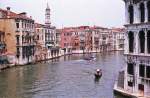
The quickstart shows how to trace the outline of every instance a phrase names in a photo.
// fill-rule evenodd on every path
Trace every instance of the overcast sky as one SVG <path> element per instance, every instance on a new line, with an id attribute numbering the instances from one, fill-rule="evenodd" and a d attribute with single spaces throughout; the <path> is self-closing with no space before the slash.
<path id="1" fill-rule="evenodd" d="M 51 19 L 52 25 L 54 25 L 57 27 L 71 26 L 88 25 L 96 25 L 108 27 L 118 27 L 123 25 L 124 23 L 124 9 L 124 4 L 123 0 L 0 0 L 0 8 L 4 8 L 4 9 L 8 6 L 10 6 L 12 11 L 19 12 L 27 12 L 29 16 L 31 16 L 37 21 L 35 22 L 44 23 L 45 17 L 45 10 L 47 3 L 48 2 L 51 9 Z"/>

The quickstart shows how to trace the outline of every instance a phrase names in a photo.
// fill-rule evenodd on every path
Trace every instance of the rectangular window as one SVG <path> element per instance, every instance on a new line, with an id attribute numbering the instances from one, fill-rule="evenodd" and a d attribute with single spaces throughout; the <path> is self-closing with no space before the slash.
<path id="1" fill-rule="evenodd" d="M 75 42 L 75 46 L 78 46 L 80 44 L 76 43 Z"/>
<path id="2" fill-rule="evenodd" d="M 149 78 L 150 78 L 150 66 L 147 66 L 146 69 L 146 77 Z"/>
<path id="3" fill-rule="evenodd" d="M 16 40 L 18 46 L 19 44 L 19 35 L 16 35 Z"/>
<path id="4" fill-rule="evenodd" d="M 17 54 L 16 55 L 18 59 L 20 55 L 20 51 L 18 46 L 17 48 Z"/>
<path id="5" fill-rule="evenodd" d="M 144 77 L 145 75 L 145 66 L 142 64 L 140 64 L 139 67 L 139 73 L 140 77 Z"/>
<path id="6" fill-rule="evenodd" d="M 144 85 L 140 84 L 139 83 L 138 88 L 139 90 L 144 91 Z"/>
<path id="7" fill-rule="evenodd" d="M 134 75 L 134 67 L 133 63 L 128 63 L 127 70 L 128 74 L 133 75 Z"/>
<path id="8" fill-rule="evenodd" d="M 27 28 L 27 24 L 25 22 L 25 28 Z"/>
<path id="9" fill-rule="evenodd" d="M 19 27 L 19 23 L 16 23 L 16 27 L 18 30 Z"/>
<path id="10" fill-rule="evenodd" d="M 133 87 L 133 82 L 129 81 L 128 82 L 128 86 Z"/>
<path id="11" fill-rule="evenodd" d="M 22 43 L 24 43 L 24 36 L 22 34 Z"/>
<path id="12" fill-rule="evenodd" d="M 23 60 L 25 57 L 25 55 L 26 51 L 24 46 L 22 49 Z"/>

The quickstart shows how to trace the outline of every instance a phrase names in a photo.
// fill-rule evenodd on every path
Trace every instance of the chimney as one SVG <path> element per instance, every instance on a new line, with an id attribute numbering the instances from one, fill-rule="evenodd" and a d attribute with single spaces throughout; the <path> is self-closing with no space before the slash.
<path id="1" fill-rule="evenodd" d="M 7 11 L 10 11 L 10 7 L 7 7 Z"/>
<path id="2" fill-rule="evenodd" d="M 7 7 L 7 18 L 10 18 L 10 7 Z"/>

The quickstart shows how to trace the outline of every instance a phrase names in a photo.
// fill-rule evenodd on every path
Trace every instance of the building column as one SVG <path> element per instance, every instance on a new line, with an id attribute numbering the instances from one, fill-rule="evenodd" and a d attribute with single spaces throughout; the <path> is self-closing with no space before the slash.
<path id="1" fill-rule="evenodd" d="M 145 96 L 147 92 L 147 85 L 146 87 L 147 83 L 142 84 L 144 85 L 144 93 L 143 91 L 144 95 Z M 146 70 L 147 72 L 146 67 L 147 65 L 144 64 L 145 68 L 145 73 L 144 77 L 146 78 Z"/>
<path id="2" fill-rule="evenodd" d="M 134 37 L 133 44 L 134 42 L 133 47 L 133 53 L 136 53 L 136 48 L 137 50 L 136 45 L 137 40 L 136 37 L 136 32 L 134 31 L 133 33 Z"/>
<path id="3" fill-rule="evenodd" d="M 147 5 L 147 1 L 145 1 L 144 3 L 145 7 L 144 5 L 145 9 L 145 22 L 148 22 L 148 12 Z"/>
<path id="4" fill-rule="evenodd" d="M 128 34 L 128 30 L 125 34 L 125 36 L 124 47 L 125 51 L 124 49 L 125 53 L 127 53 L 129 52 L 129 43 Z M 115 46 L 114 44 L 114 48 L 115 50 Z"/>
<path id="5" fill-rule="evenodd" d="M 137 61 L 135 67 L 135 73 L 134 71 L 135 76 L 134 79 L 135 77 L 135 82 L 134 93 L 137 94 L 138 94 L 138 87 L 139 81 L 138 83 L 139 70 L 139 63 Z"/>
<path id="6" fill-rule="evenodd" d="M 124 90 L 126 90 L 127 92 L 128 88 L 128 82 L 127 77 L 128 79 L 127 74 L 127 69 L 128 63 L 126 63 L 125 70 L 124 74 L 125 72 L 124 77 Z M 127 60 L 127 56 L 124 58 L 126 58 L 126 62 L 129 62 Z"/>
<path id="7" fill-rule="evenodd" d="M 128 4 L 126 4 L 125 7 L 125 21 L 127 25 L 129 22 L 129 15 L 128 8 Z"/>
<path id="8" fill-rule="evenodd" d="M 135 5 L 136 4 L 133 4 L 134 10 L 134 23 L 140 23 L 140 19 L 139 8 L 139 4 Z"/>
<path id="9" fill-rule="evenodd" d="M 147 54 L 148 53 L 147 48 L 147 30 L 143 31 L 145 32 L 145 54 Z"/>
<path id="10" fill-rule="evenodd" d="M 137 30 L 135 33 L 135 43 L 136 41 L 135 46 L 135 53 L 138 54 L 139 52 L 139 35 L 138 37 L 139 33 Z"/>

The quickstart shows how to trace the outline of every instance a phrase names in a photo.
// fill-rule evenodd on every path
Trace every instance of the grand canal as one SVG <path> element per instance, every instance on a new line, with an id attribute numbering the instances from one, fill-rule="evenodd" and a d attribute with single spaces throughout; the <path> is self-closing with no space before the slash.
<path id="1" fill-rule="evenodd" d="M 125 65 L 123 56 L 123 52 L 113 52 L 109 53 L 93 54 L 96 55 L 96 61 L 88 61 L 82 60 L 83 56 L 84 55 L 79 54 L 61 57 L 61 58 L 44 62 L 39 63 L 34 65 L 30 65 L 18 67 L 11 68 L 0 72 L 0 98 L 114 98 L 113 91 L 113 87 L 118 75 L 119 70 L 123 68 L 124 64 Z M 94 77 L 94 73 L 97 68 L 101 68 L 103 72 L 103 75 L 99 81 L 95 81 Z M 116 97 L 119 98 L 124 98 L 122 97 Z"/>

